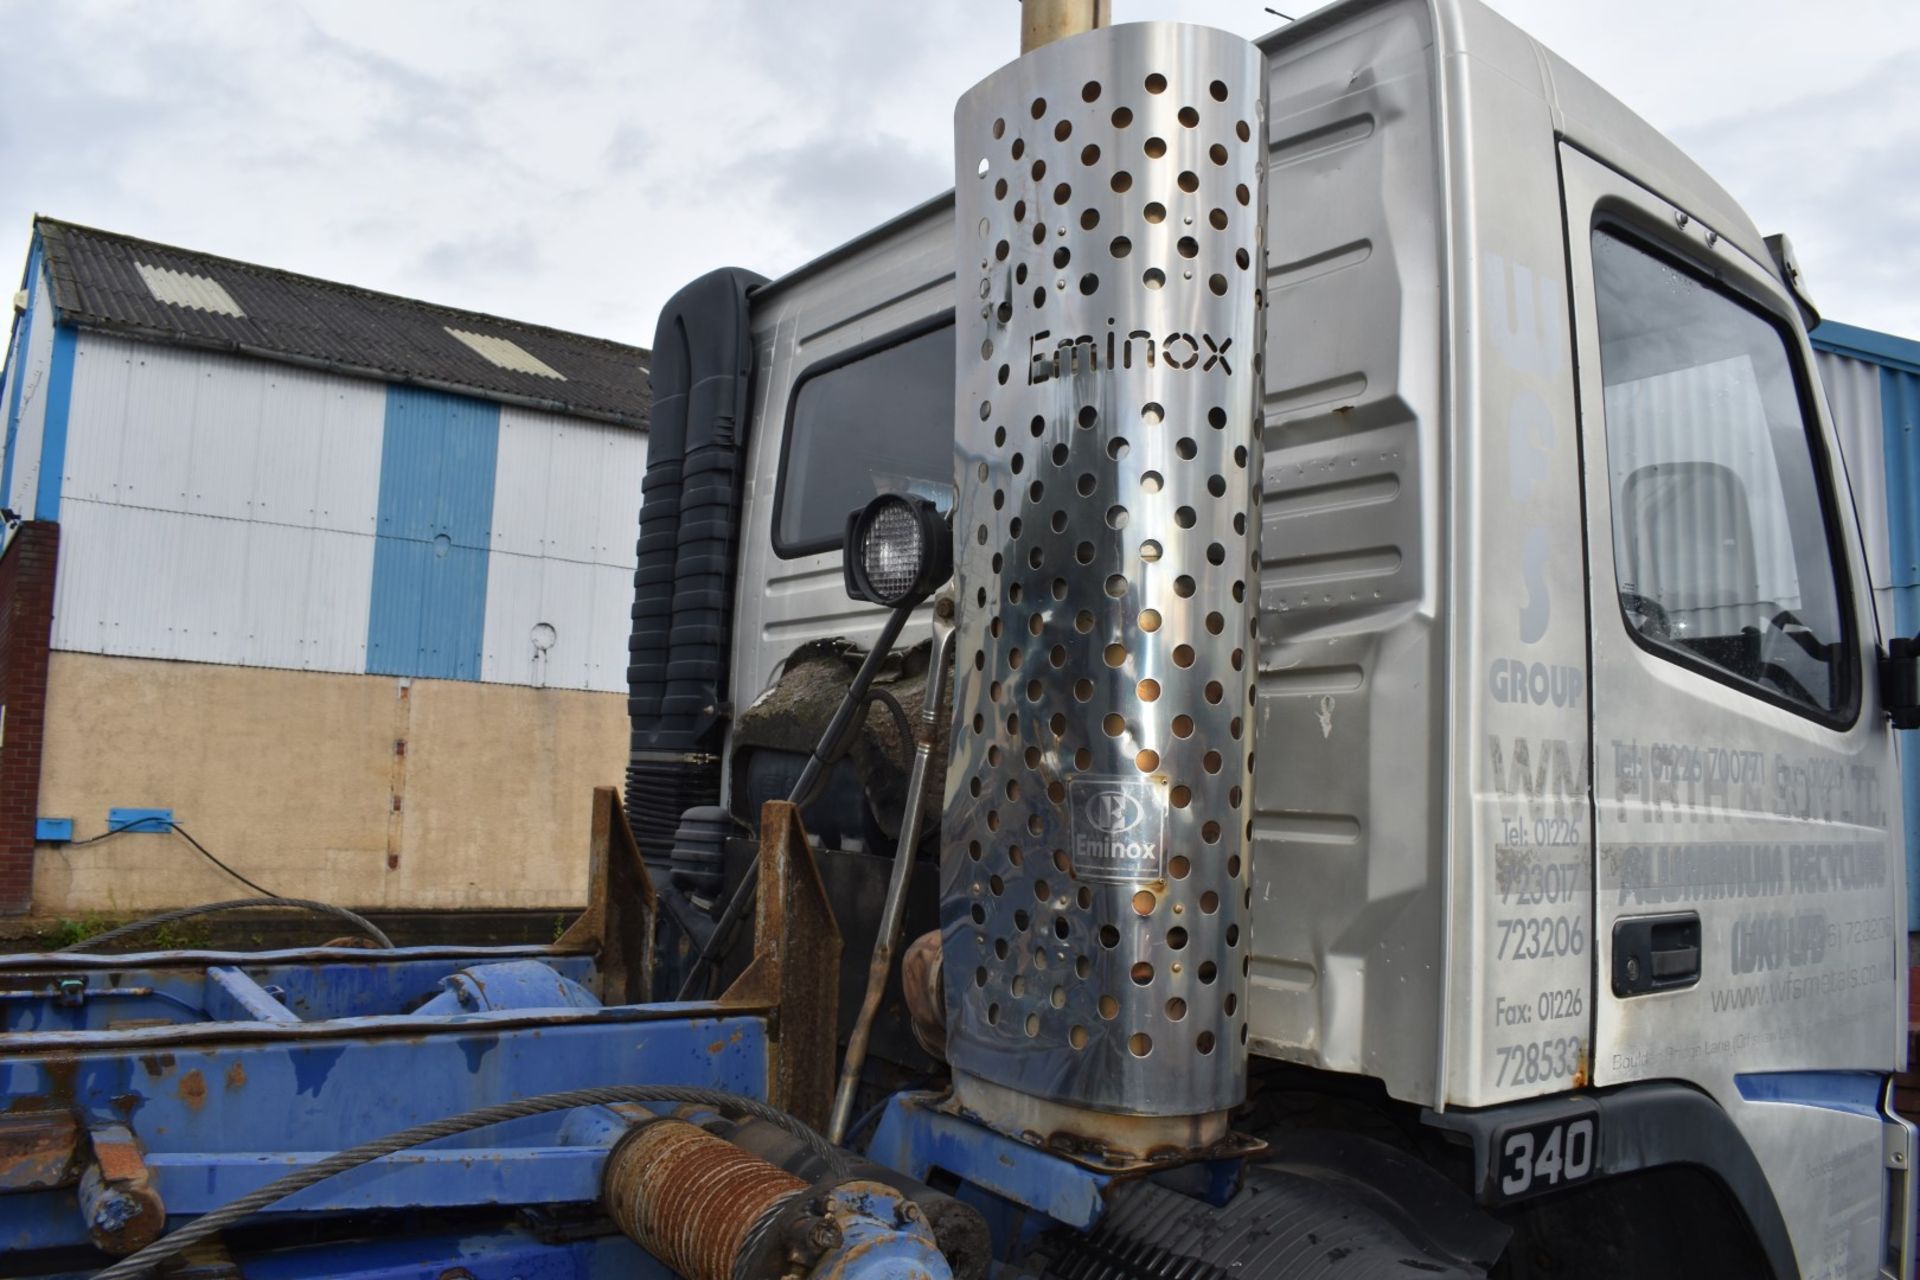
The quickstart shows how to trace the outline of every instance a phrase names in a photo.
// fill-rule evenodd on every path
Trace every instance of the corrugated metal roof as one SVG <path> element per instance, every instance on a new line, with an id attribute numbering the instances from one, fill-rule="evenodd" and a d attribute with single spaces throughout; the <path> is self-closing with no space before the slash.
<path id="1" fill-rule="evenodd" d="M 40 217 L 35 221 L 59 318 L 68 324 L 327 368 L 389 382 L 413 383 L 509 404 L 525 405 L 633 426 L 645 426 L 649 417 L 648 353 L 645 349 L 381 293 Z M 200 302 L 163 300 L 149 283 L 164 273 L 201 278 L 219 294 L 201 285 Z M 526 368 L 488 357 L 452 329 L 526 353 Z M 208 306 L 204 298 L 221 295 L 241 314 Z"/>

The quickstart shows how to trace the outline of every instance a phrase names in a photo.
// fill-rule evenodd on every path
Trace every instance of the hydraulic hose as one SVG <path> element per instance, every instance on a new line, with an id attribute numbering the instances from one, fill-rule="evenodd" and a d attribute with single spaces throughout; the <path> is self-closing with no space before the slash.
<path id="1" fill-rule="evenodd" d="M 264 1208 L 331 1177 L 399 1151 L 472 1130 L 525 1117 L 584 1106 L 654 1102 L 692 1103 L 768 1121 L 800 1139 L 839 1179 L 852 1175 L 849 1159 L 806 1124 L 786 1112 L 756 1100 L 724 1091 L 697 1087 L 636 1085 L 592 1088 L 553 1093 L 500 1104 L 428 1122 L 350 1148 L 280 1178 L 211 1212 L 96 1274 L 92 1280 L 130 1280 L 149 1275 L 157 1266 Z"/>
<path id="2" fill-rule="evenodd" d="M 942 728 L 941 713 L 954 628 L 952 597 L 943 597 L 936 603 L 933 636 L 920 721 L 907 795 L 887 891 L 873 949 L 865 995 L 850 1036 L 832 1107 L 828 1136 L 839 1143 L 847 1134 L 852 1108 L 866 1058 L 873 1023 L 883 999 L 902 931 L 907 892 L 913 871 L 928 768 L 934 743 Z"/>
<path id="3" fill-rule="evenodd" d="M 315 900 L 274 897 L 257 897 L 223 901 L 178 909 L 143 918 L 58 949 L 56 953 L 91 951 L 111 941 L 182 919 L 231 910 L 265 907 L 302 910 L 337 917 L 372 939 L 383 949 L 393 949 L 394 945 L 388 935 L 366 918 L 348 909 Z"/>

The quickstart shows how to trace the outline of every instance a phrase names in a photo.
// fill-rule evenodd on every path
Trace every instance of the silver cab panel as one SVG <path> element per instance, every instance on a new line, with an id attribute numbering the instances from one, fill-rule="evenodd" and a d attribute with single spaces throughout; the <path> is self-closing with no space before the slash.
<path id="1" fill-rule="evenodd" d="M 1351 0 L 1265 40 L 1269 79 L 1268 267 L 1248 1023 L 1254 1053 L 1381 1080 L 1394 1098 L 1434 1107 L 1484 1107 L 1596 1085 L 1668 1078 L 1705 1090 L 1740 1125 L 1774 1185 L 1780 1197 L 1806 1275 L 1876 1275 L 1880 1122 L 1846 1101 L 1847 1080 L 1902 1065 L 1905 868 L 1887 833 L 1902 828 L 1890 743 L 1873 681 L 1870 597 L 1855 522 L 1841 509 L 1828 527 L 1836 584 L 1852 618 L 1860 705 L 1827 723 L 1650 651 L 1628 635 L 1620 601 L 1590 238 L 1596 214 L 1637 219 L 1656 249 L 1770 317 L 1796 378 L 1812 379 L 1811 351 L 1758 232 L 1725 192 L 1660 135 L 1560 59 L 1473 0 Z M 845 601 L 837 550 L 782 560 L 773 550 L 774 501 L 790 397 L 808 370 L 867 343 L 936 322 L 954 307 L 952 203 L 934 202 L 761 292 L 755 310 L 759 366 L 733 688 L 742 704 L 766 687 L 781 657 L 812 637 L 871 638 L 880 616 Z M 1683 987 L 1616 997 L 1614 928 L 1656 912 L 1698 916 L 1699 979 Z M 1801 406 L 1811 455 L 1837 476 L 1832 430 L 1817 390 Z M 1774 866 L 1783 876 L 1744 886 L 1730 867 Z M 1726 759 L 1738 760 L 1748 792 L 1713 780 Z"/>

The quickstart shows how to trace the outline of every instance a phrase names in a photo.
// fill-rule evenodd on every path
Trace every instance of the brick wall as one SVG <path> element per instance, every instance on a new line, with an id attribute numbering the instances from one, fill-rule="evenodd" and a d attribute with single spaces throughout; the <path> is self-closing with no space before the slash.
<path id="1" fill-rule="evenodd" d="M 0 703 L 5 709 L 0 735 L 0 914 L 23 914 L 30 910 L 45 701 L 59 525 L 34 521 L 22 524 L 0 558 Z"/>

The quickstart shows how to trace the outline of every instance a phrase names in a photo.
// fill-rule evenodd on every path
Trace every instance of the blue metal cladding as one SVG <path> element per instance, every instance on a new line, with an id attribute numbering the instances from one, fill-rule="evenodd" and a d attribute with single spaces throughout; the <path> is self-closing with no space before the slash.
<path id="1" fill-rule="evenodd" d="M 1735 1083 L 1742 1097 L 1749 1101 L 1783 1103 L 1837 1110 L 1868 1117 L 1879 1117 L 1881 1096 L 1886 1084 L 1886 1075 L 1873 1072 L 1833 1071 L 1798 1071 L 1742 1074 L 1735 1076 Z"/>
<path id="2" fill-rule="evenodd" d="M 42 251 L 37 233 L 31 245 L 24 284 L 28 294 L 28 306 L 16 319 L 10 353 L 5 372 L 11 384 L 8 388 L 3 452 L 0 456 L 0 506 L 10 499 L 25 370 L 36 309 L 39 303 Z"/>
<path id="3" fill-rule="evenodd" d="M 1883 442 L 1886 465 L 1890 579 L 1888 584 L 1894 603 L 1894 626 L 1899 636 L 1920 636 L 1920 510 L 1915 510 L 1920 501 L 1920 372 L 1883 364 L 1880 372 Z M 1908 910 L 1909 929 L 1920 927 L 1920 730 L 1900 733 L 1899 754 L 1903 802 L 1907 828 Z"/>
<path id="4" fill-rule="evenodd" d="M 369 673 L 467 680 L 480 679 L 484 638 L 488 565 L 499 436 L 499 406 L 415 387 L 390 386 L 386 406 L 367 647 Z"/>
<path id="5" fill-rule="evenodd" d="M 47 405 L 42 437 L 42 448 L 33 518 L 43 521 L 58 521 L 63 483 L 70 406 L 78 331 L 70 325 L 55 324 L 47 391 Z"/>
<path id="6" fill-rule="evenodd" d="M 1888 545 L 1886 579 L 1873 585 L 1892 599 L 1891 618 L 1882 613 L 1881 625 L 1900 637 L 1920 635 L 1920 342 L 1826 320 L 1809 335 L 1815 348 L 1877 366 L 1885 512 L 1861 511 L 1862 520 L 1884 519 Z M 1920 933 L 1920 730 L 1897 734 L 1905 825 L 1909 929 Z M 1860 458 L 1855 466 L 1870 466 L 1872 459 Z"/>

